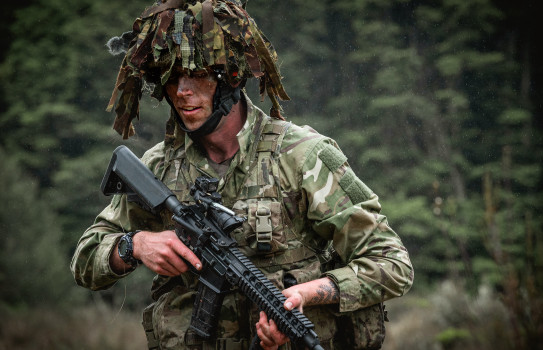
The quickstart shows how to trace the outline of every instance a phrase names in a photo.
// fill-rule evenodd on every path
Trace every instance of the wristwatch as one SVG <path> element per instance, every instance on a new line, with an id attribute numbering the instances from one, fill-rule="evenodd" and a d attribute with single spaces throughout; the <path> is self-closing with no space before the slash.
<path id="1" fill-rule="evenodd" d="M 118 247 L 118 253 L 120 258 L 126 263 L 134 267 L 136 267 L 142 263 L 141 261 L 134 258 L 133 255 L 133 239 L 134 235 L 141 231 L 137 230 L 132 232 L 129 232 L 122 236 L 119 242 Z"/>

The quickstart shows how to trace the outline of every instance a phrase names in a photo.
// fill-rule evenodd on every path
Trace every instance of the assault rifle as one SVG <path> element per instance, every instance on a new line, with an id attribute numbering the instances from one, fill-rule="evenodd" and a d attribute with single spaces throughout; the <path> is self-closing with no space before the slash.
<path id="1" fill-rule="evenodd" d="M 138 200 L 146 209 L 156 213 L 164 208 L 170 211 L 176 224 L 176 232 L 181 241 L 195 253 L 203 263 L 202 271 L 191 270 L 199 275 L 198 293 L 195 300 L 190 328 L 203 338 L 211 338 L 217 327 L 219 313 L 225 293 L 235 286 L 262 310 L 276 323 L 280 331 L 287 335 L 296 345 L 314 350 L 322 350 L 314 326 L 308 318 L 297 310 L 288 311 L 284 307 L 285 297 L 237 247 L 237 242 L 228 235 L 246 219 L 238 217 L 229 209 L 221 205 L 221 196 L 217 192 L 218 180 L 204 177 L 199 177 L 191 188 L 190 193 L 195 203 L 191 205 L 183 205 L 171 190 L 164 184 L 125 146 L 119 146 L 114 152 L 101 185 L 101 190 L 106 195 L 125 193 L 132 200 Z"/>

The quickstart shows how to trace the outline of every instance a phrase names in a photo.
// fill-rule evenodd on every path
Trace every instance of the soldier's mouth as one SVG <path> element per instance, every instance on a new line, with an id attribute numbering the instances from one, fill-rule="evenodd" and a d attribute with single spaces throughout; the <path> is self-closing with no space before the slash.
<path id="1" fill-rule="evenodd" d="M 202 108 L 200 107 L 182 107 L 181 109 L 184 111 L 188 111 L 188 112 L 196 110 Z"/>

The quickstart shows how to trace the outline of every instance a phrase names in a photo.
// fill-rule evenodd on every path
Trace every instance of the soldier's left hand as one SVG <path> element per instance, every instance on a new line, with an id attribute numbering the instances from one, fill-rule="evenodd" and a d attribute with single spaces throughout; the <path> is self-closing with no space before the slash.
<path id="1" fill-rule="evenodd" d="M 268 320 L 267 316 L 264 312 L 260 312 L 260 317 L 259 321 L 256 325 L 256 331 L 261 341 L 260 344 L 264 350 L 276 350 L 279 346 L 284 344 L 290 340 L 288 337 L 279 330 L 276 324 L 272 319 Z M 287 298 L 284 304 L 285 309 L 292 310 L 296 307 L 302 313 L 303 298 L 299 290 L 294 286 L 283 291 L 283 293 Z"/>
<path id="2" fill-rule="evenodd" d="M 271 318 L 268 322 L 267 315 L 263 312 L 261 310 L 259 322 L 256 325 L 257 333 L 260 339 L 260 346 L 265 350 L 275 350 L 281 345 L 285 344 L 290 339 L 285 335 L 279 331 L 275 322 Z"/>

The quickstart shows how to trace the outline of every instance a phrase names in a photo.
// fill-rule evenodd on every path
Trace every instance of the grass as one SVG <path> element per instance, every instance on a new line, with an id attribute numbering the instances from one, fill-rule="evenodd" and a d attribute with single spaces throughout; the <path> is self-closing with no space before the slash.
<path id="1" fill-rule="evenodd" d="M 401 298 L 388 301 L 386 305 L 390 322 L 386 323 L 387 334 L 382 350 L 505 350 L 514 349 L 508 314 L 498 297 L 488 288 L 481 288 L 476 296 L 468 296 L 461 285 L 450 282 L 446 282 L 430 294 L 422 295 L 411 293 Z M 21 350 L 66 350 L 70 349 L 85 350 L 102 350 L 147 349 L 145 337 L 141 323 L 141 314 L 124 309 L 120 311 L 100 302 L 69 310 L 52 309 L 36 309 L 13 312 L 0 308 L 0 318 L 2 322 L 0 329 L 0 350 L 14 349 Z"/>
<path id="2" fill-rule="evenodd" d="M 398 350 L 402 349 L 417 350 L 503 350 L 514 349 L 507 311 L 496 295 L 487 288 L 481 288 L 476 296 L 468 296 L 460 285 L 445 281 L 439 288 L 429 295 L 423 295 L 409 294 L 401 298 L 392 300 L 386 303 L 390 322 L 386 324 L 387 328 L 387 336 L 384 343 L 383 350 Z"/>
<path id="3" fill-rule="evenodd" d="M 103 307 L 99 308 L 87 306 L 86 307 L 74 309 L 69 312 L 51 309 L 29 310 L 17 312 L 2 312 L 2 327 L 0 327 L 0 350 L 14 349 L 23 350 L 66 350 L 71 349 L 84 350 L 147 349 L 145 337 L 141 323 L 141 315 L 124 311 L 120 312 Z"/>

